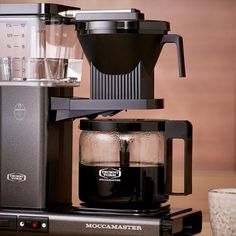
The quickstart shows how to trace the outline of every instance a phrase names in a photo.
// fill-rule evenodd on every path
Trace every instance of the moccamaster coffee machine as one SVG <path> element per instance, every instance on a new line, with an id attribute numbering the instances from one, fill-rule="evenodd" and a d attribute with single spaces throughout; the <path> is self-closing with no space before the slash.
<path id="1" fill-rule="evenodd" d="M 202 216 L 200 211 L 185 209 L 173 210 L 167 203 L 170 194 L 188 195 L 192 190 L 192 125 L 187 121 L 124 119 L 95 119 L 98 115 L 113 116 L 120 111 L 130 109 L 154 109 L 163 108 L 163 99 L 154 99 L 154 68 L 164 43 L 175 43 L 177 47 L 180 76 L 185 76 L 182 40 L 181 36 L 168 34 L 169 22 L 144 20 L 144 16 L 139 10 L 93 11 L 83 11 L 70 7 L 53 4 L 0 4 L 1 41 L 0 62 L 0 106 L 1 112 L 0 135 L 0 235 L 49 236 L 64 235 L 68 236 L 77 235 L 83 236 L 90 235 L 129 235 L 133 233 L 144 236 L 173 235 L 194 235 L 201 231 Z M 79 196 L 82 205 L 76 207 L 71 204 L 72 154 L 72 129 L 73 119 L 83 117 L 80 123 L 81 133 L 79 147 Z M 182 193 L 172 193 L 172 139 L 182 139 L 184 143 L 184 189 Z M 90 80 L 91 90 L 90 98 L 73 98 L 73 87 L 79 86 L 81 73 L 82 52 L 81 45 L 91 67 Z"/>

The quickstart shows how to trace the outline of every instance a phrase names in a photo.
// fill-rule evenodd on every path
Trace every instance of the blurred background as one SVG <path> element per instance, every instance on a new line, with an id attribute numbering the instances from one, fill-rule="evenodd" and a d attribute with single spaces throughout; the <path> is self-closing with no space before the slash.
<path id="1" fill-rule="evenodd" d="M 178 79 L 178 66 L 175 45 L 165 45 L 155 68 L 155 98 L 165 98 L 165 109 L 142 111 L 129 111 L 120 113 L 115 117 L 138 118 L 149 118 L 182 119 L 191 121 L 194 130 L 193 151 L 193 195 L 186 197 L 171 197 L 171 204 L 176 207 L 190 207 L 204 211 L 204 220 L 208 221 L 207 194 L 208 189 L 219 187 L 236 187 L 236 58 L 236 0 L 209 0 L 201 1 L 181 0 L 175 1 L 169 0 L 70 0 L 47 1 L 80 7 L 82 9 L 113 9 L 136 8 L 145 13 L 145 19 L 161 20 L 170 21 L 171 32 L 181 35 L 184 40 L 185 60 L 187 77 L 183 79 Z M 74 123 L 74 133 L 73 202 L 78 203 L 77 193 L 78 189 L 77 175 L 78 171 L 78 154 L 79 122 L 77 119 Z M 175 161 L 174 185 L 177 190 L 182 187 L 182 157 L 182 142 L 175 141 L 175 148 L 176 152 Z M 83 97 L 89 97 L 89 66 L 85 58 L 83 65 L 83 72 L 81 86 L 75 89 L 75 95 Z M 1 3 L 32 2 L 44 2 L 40 1 L 0 0 Z"/>

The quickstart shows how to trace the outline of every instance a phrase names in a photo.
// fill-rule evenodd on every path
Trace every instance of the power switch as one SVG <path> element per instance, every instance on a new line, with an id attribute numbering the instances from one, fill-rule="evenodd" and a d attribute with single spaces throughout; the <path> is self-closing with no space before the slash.
<path id="1" fill-rule="evenodd" d="M 49 226 L 49 222 L 48 218 L 41 217 L 39 218 L 40 217 L 35 218 L 37 217 L 20 216 L 18 219 L 18 227 L 19 231 L 23 231 L 40 232 L 48 232 Z"/>
<path id="2" fill-rule="evenodd" d="M 0 215 L 0 230 L 3 231 L 16 231 L 16 216 L 10 216 Z"/>
<path id="3" fill-rule="evenodd" d="M 9 227 L 10 225 L 10 223 L 8 219 L 0 219 L 0 228 Z"/>

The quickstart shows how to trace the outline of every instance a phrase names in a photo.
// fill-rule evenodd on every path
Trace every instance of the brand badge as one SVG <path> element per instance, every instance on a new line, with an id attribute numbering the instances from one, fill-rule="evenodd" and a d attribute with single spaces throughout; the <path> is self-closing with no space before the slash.
<path id="1" fill-rule="evenodd" d="M 142 226 L 138 225 L 133 225 L 113 224 L 97 223 L 99 224 L 93 223 L 86 223 L 85 226 L 85 228 L 90 229 L 97 229 L 114 230 L 119 230 L 136 231 L 143 231 Z"/>
<path id="2" fill-rule="evenodd" d="M 14 115 L 15 119 L 20 121 L 24 119 L 25 117 L 26 110 L 24 104 L 20 103 L 17 103 L 14 108 Z"/>
<path id="3" fill-rule="evenodd" d="M 26 181 L 26 175 L 19 173 L 11 173 L 7 174 L 7 180 L 13 182 L 17 183 Z"/>
<path id="4" fill-rule="evenodd" d="M 122 173 L 120 168 L 102 168 L 104 169 L 100 169 L 99 172 L 100 179 L 98 180 L 103 181 L 120 181 L 120 179 L 118 178 L 120 178 Z"/>

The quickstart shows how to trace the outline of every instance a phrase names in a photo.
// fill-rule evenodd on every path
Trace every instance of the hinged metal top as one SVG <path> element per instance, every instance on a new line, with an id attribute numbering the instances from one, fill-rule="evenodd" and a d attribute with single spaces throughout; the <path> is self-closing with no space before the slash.
<path id="1" fill-rule="evenodd" d="M 170 29 L 169 22 L 164 21 L 144 20 L 144 14 L 139 11 L 140 10 L 134 9 L 130 9 L 126 10 L 109 10 L 87 11 L 76 11 L 76 28 L 79 34 L 96 34 L 119 33 L 143 33 L 166 34 Z"/>
<path id="2" fill-rule="evenodd" d="M 134 9 L 127 9 L 125 10 L 98 10 L 90 11 L 92 10 L 84 11 L 78 11 L 76 14 L 76 20 L 79 21 L 95 21 L 114 20 L 135 20 L 144 19 L 144 14 L 139 11 L 140 10 Z"/>
<path id="3" fill-rule="evenodd" d="M 71 10 L 79 10 L 79 8 L 63 5 L 58 4 L 44 3 L 24 3 L 20 4 L 0 4 L 0 15 L 39 15 L 46 14 L 57 15 L 61 12 L 65 12 Z"/>

